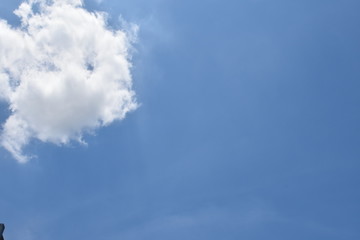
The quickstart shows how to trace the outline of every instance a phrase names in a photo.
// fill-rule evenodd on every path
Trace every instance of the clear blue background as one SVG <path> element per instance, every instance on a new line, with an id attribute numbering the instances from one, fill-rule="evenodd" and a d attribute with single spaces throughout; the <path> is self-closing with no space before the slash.
<path id="1" fill-rule="evenodd" d="M 141 107 L 122 121 L 97 132 L 96 136 L 87 136 L 88 148 L 74 144 L 65 148 L 34 142 L 26 149 L 39 157 L 25 165 L 18 165 L 5 150 L 0 149 L 0 220 L 6 223 L 6 240 L 79 239 L 130 240 L 154 239 L 259 240 L 303 240 L 360 239 L 360 158 L 360 13 L 360 0 L 279 1 L 251 0 L 204 1 L 138 0 L 127 1 L 105 0 L 100 5 L 90 1 L 85 2 L 86 9 L 106 11 L 110 16 L 109 22 L 114 27 L 119 26 L 118 15 L 140 25 L 139 41 L 134 59 L 134 84 Z M 0 16 L 15 26 L 19 20 L 11 13 L 21 1 L 5 0 L 0 2 Z M 8 113 L 5 105 L 1 105 L 0 120 L 5 119 Z"/>

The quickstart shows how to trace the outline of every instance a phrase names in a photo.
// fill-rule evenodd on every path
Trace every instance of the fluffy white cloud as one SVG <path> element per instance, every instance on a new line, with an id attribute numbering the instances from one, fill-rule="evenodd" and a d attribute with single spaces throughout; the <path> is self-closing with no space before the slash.
<path id="1" fill-rule="evenodd" d="M 18 28 L 11 27 L 4 21 L 0 20 L 0 99 L 9 103 L 11 114 L 3 125 L 1 136 L 1 145 L 9 151 L 19 162 L 25 162 L 30 158 L 22 153 L 22 149 L 33 138 L 57 144 L 65 144 L 73 140 L 81 142 L 84 133 L 109 124 L 116 120 L 123 119 L 129 111 L 134 110 L 137 106 L 132 88 L 131 66 L 129 52 L 132 34 L 119 30 L 112 30 L 107 26 L 105 13 L 90 12 L 83 8 L 81 0 L 28 0 L 20 5 L 15 14 L 20 17 L 22 26 Z"/>

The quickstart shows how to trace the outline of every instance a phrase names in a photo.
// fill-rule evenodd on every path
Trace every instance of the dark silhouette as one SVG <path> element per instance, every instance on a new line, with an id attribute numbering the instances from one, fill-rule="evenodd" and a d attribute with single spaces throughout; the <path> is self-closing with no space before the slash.
<path id="1" fill-rule="evenodd" d="M 0 240 L 4 240 L 3 236 L 4 228 L 5 230 L 5 225 L 1 223 L 0 224 Z"/>

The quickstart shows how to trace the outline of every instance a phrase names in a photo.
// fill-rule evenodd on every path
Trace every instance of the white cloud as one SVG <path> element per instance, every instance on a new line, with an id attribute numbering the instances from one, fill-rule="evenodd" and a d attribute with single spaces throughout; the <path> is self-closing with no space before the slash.
<path id="1" fill-rule="evenodd" d="M 20 5 L 15 14 L 21 18 L 22 26 L 18 28 L 13 28 L 4 21 L 0 20 L 0 99 L 9 103 L 11 114 L 3 125 L 1 136 L 1 145 L 9 151 L 19 162 L 25 162 L 30 158 L 23 154 L 22 148 L 33 138 L 57 144 L 65 144 L 73 140 L 81 142 L 84 133 L 109 124 L 116 120 L 123 119 L 129 111 L 134 110 L 137 106 L 132 88 L 131 66 L 129 52 L 133 35 L 129 36 L 126 31 L 112 30 L 106 24 L 106 14 L 97 12 L 89 12 L 83 8 L 81 0 L 28 0 Z"/>

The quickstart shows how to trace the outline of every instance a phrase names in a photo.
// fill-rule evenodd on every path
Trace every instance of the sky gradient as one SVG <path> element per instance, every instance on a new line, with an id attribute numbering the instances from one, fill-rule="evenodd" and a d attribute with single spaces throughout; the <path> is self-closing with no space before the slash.
<path id="1" fill-rule="evenodd" d="M 119 18 L 139 26 L 138 38 L 132 60 L 132 72 L 133 86 L 139 106 L 124 119 L 84 136 L 87 146 L 74 142 L 61 146 L 35 140 L 25 147 L 25 152 L 38 156 L 25 164 L 20 164 L 4 149 L 0 148 L 0 220 L 6 224 L 5 240 L 103 239 L 108 240 L 178 239 L 235 240 L 241 239 L 268 240 L 338 239 L 355 240 L 360 239 L 360 193 L 359 188 L 360 124 L 360 28 L 359 1 L 309 0 L 295 2 L 255 0 L 202 1 L 140 0 L 126 1 L 104 0 L 100 3 L 88 0 L 83 6 L 90 11 L 107 11 L 109 27 L 116 29 L 122 27 Z M 21 2 L 5 0 L 0 3 L 0 17 L 13 26 L 19 26 L 19 19 L 12 13 Z M 3 124 L 10 114 L 5 102 L 0 106 L 0 119 Z"/>

